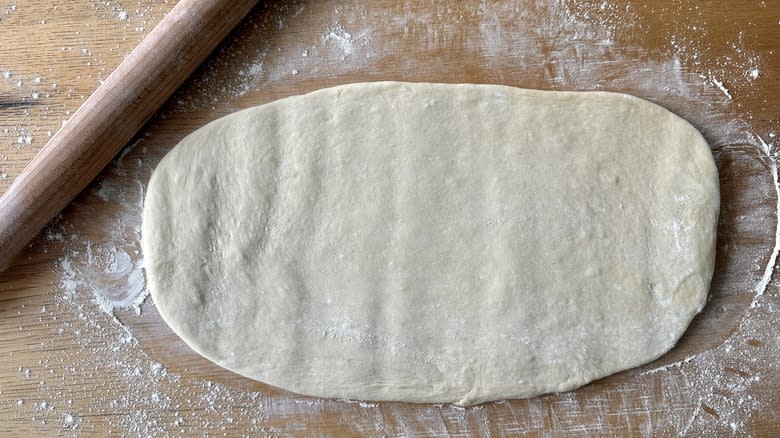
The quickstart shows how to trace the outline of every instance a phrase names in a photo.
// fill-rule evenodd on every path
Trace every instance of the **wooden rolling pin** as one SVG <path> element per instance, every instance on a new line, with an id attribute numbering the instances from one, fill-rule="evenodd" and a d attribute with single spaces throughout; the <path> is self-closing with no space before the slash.
<path id="1" fill-rule="evenodd" d="M 53 137 L 17 178 L 0 200 L 0 273 L 9 267 L 15 255 L 59 212 L 81 192 L 205 59 L 220 42 L 242 19 L 258 0 L 181 0 L 115 70 Z"/>

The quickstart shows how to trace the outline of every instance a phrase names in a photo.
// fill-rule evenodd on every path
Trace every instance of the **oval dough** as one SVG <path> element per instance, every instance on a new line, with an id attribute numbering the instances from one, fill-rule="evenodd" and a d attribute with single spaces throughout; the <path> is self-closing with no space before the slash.
<path id="1" fill-rule="evenodd" d="M 149 183 L 143 218 L 143 248 L 150 291 L 162 317 L 194 350 L 227 369 L 278 387 L 313 396 L 421 402 L 452 402 L 462 405 L 569 390 L 598 378 L 651 361 L 670 349 L 704 305 L 712 274 L 719 201 L 717 170 L 707 143 L 693 126 L 661 107 L 632 96 L 600 92 L 545 92 L 493 85 L 462 85 L 384 82 L 346 85 L 285 99 L 223 117 L 188 136 L 161 161 Z"/>

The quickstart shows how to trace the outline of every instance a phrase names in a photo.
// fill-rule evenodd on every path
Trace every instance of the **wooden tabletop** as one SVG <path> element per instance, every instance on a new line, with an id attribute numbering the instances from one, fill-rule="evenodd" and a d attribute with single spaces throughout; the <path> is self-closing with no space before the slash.
<path id="1" fill-rule="evenodd" d="M 778 280 L 772 277 L 778 240 L 777 169 L 775 151 L 780 143 L 780 3 L 776 0 L 743 2 L 715 1 L 486 1 L 442 2 L 384 0 L 370 3 L 338 0 L 329 2 L 263 1 L 106 169 L 28 248 L 0 278 L 0 436 L 61 435 L 395 436 L 482 435 L 509 436 L 523 432 L 543 436 L 619 435 L 770 436 L 780 428 L 780 304 Z M 332 85 L 379 80 L 495 83 L 552 90 L 605 90 L 625 92 L 652 100 L 691 121 L 711 143 L 721 176 L 722 205 L 716 271 L 708 304 L 673 351 L 649 365 L 610 376 L 574 392 L 486 404 L 467 409 L 452 406 L 327 400 L 300 396 L 234 375 L 199 357 L 170 331 L 147 296 L 139 240 L 143 197 L 150 174 L 163 155 L 184 136 L 209 121 L 240 109 Z M 4 191 L 51 136 L 172 7 L 174 3 L 152 0 L 38 2 L 34 0 L 10 0 L 0 3 L 0 192 Z"/>

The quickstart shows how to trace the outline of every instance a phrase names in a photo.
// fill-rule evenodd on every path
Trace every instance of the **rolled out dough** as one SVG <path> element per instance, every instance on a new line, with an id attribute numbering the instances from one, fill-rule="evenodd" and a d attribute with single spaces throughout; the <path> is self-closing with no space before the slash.
<path id="1" fill-rule="evenodd" d="M 189 135 L 160 162 L 149 183 L 143 219 L 143 247 L 149 287 L 162 317 L 194 350 L 227 369 L 290 391 L 324 397 L 468 404 L 570 390 L 607 375 L 651 361 L 670 349 L 704 305 L 712 274 L 719 201 L 717 170 L 707 143 L 692 125 L 655 104 L 627 95 L 598 92 L 547 92 L 492 85 L 459 85 L 385 82 L 346 85 L 280 100 L 219 119 Z"/>

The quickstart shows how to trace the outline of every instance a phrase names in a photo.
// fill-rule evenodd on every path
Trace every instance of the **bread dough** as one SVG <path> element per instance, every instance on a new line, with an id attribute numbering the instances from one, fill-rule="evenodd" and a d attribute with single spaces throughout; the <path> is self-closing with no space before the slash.
<path id="1" fill-rule="evenodd" d="M 143 248 L 149 288 L 162 317 L 194 350 L 225 368 L 278 387 L 312 396 L 420 402 L 452 402 L 462 405 L 571 390 L 598 378 L 651 361 L 670 349 L 704 305 L 712 274 L 719 201 L 717 170 L 707 143 L 692 125 L 659 106 L 629 95 L 598 92 L 547 92 L 492 85 L 465 85 L 383 82 L 339 86 L 247 109 L 212 122 L 188 136 L 161 161 L 150 180 L 143 216 Z"/>

